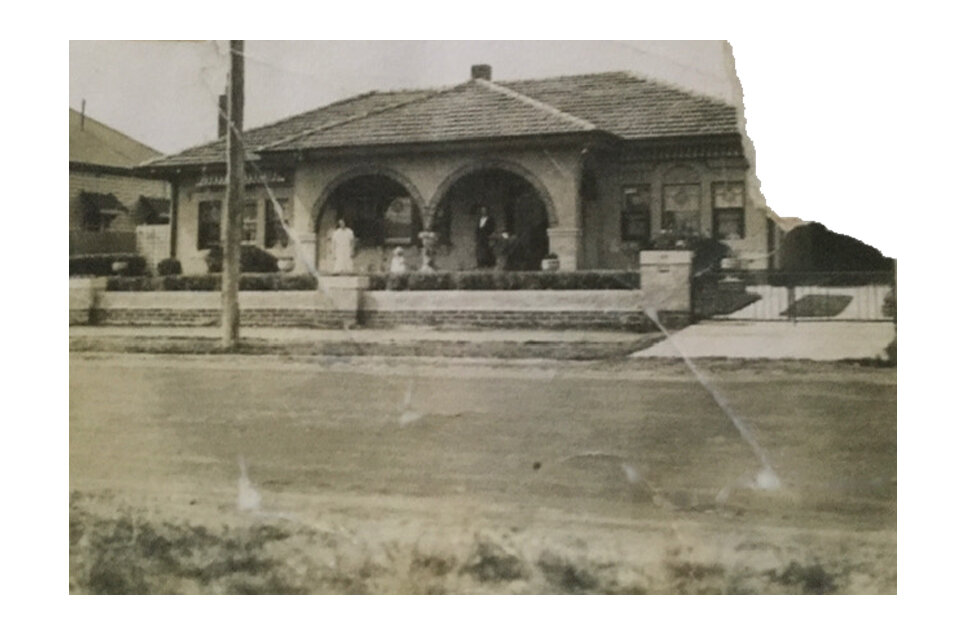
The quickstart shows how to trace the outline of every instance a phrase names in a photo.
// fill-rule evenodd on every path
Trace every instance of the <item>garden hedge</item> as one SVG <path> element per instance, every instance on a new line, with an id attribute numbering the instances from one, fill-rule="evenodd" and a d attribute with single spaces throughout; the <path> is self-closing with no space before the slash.
<path id="1" fill-rule="evenodd" d="M 107 291 L 126 291 L 130 292 L 147 291 L 220 291 L 222 277 L 219 273 L 206 275 L 194 275 L 151 277 L 109 278 L 107 285 Z M 280 273 L 264 274 L 247 273 L 240 276 L 240 291 L 294 291 L 313 290 L 317 288 L 317 278 L 311 274 L 297 275 L 289 275 Z"/>
<path id="2" fill-rule="evenodd" d="M 370 276 L 369 288 L 373 290 L 412 291 L 458 290 L 619 290 L 640 288 L 640 274 L 633 271 L 582 271 L 570 272 L 506 271 L 502 272 L 419 272 L 402 275 L 383 274 Z"/>
<path id="3" fill-rule="evenodd" d="M 256 246 L 250 245 L 242 245 L 240 259 L 242 273 L 273 273 L 278 271 L 277 257 Z M 221 246 L 217 245 L 211 248 L 205 259 L 208 271 L 212 273 L 218 273 L 222 271 L 223 254 Z"/>
<path id="4" fill-rule="evenodd" d="M 71 256 L 69 260 L 69 276 L 114 276 L 119 275 L 129 277 L 136 277 L 146 274 L 147 266 L 145 258 L 139 255 L 131 254 L 89 254 Z M 125 268 L 119 272 L 115 272 L 112 267 L 115 262 L 123 262 L 127 264 Z"/>

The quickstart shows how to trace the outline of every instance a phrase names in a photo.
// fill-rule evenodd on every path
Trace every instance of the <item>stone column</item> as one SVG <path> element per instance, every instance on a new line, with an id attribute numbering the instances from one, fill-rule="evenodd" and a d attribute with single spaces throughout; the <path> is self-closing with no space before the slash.
<path id="1" fill-rule="evenodd" d="M 691 315 L 692 306 L 691 301 L 692 267 L 693 252 L 680 250 L 676 251 L 640 251 L 641 288 L 644 295 L 646 308 L 657 310 L 660 316 L 676 316 L 688 319 Z"/>
<path id="2" fill-rule="evenodd" d="M 574 271 L 578 269 L 578 263 L 580 255 L 582 234 L 579 228 L 557 228 L 547 228 L 550 252 L 558 255 L 560 270 L 569 271 Z"/>

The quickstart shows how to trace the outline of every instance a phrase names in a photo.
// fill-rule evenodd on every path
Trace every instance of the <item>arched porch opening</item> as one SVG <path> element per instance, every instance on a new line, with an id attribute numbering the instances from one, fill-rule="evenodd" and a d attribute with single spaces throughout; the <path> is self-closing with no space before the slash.
<path id="1" fill-rule="evenodd" d="M 490 267 L 512 270 L 539 270 L 549 247 L 547 234 L 549 210 L 540 192 L 523 176 L 501 167 L 489 166 L 467 172 L 454 179 L 436 198 L 432 227 L 438 236 L 437 260 L 440 268 L 462 270 Z M 493 231 L 486 236 L 495 264 L 484 266 L 477 258 L 477 233 L 482 231 L 482 208 L 485 208 Z"/>
<path id="2" fill-rule="evenodd" d="M 333 269 L 331 236 L 339 218 L 343 219 L 354 233 L 356 242 L 355 271 L 359 273 L 370 273 L 385 271 L 392 252 L 398 246 L 406 251 L 406 259 L 416 263 L 419 257 L 419 233 L 422 229 L 420 202 L 403 184 L 384 174 L 370 173 L 353 176 L 345 179 L 325 193 L 315 228 L 318 242 L 317 253 L 317 265 L 319 270 L 325 273 Z"/>

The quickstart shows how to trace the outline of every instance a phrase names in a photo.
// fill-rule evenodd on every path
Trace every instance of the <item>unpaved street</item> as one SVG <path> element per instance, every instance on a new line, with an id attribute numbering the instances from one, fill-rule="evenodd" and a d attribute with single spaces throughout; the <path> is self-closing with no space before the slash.
<path id="1" fill-rule="evenodd" d="M 284 360 L 252 356 L 208 357 L 72 354 L 71 367 L 72 591 L 79 592 L 890 592 L 896 591 L 896 389 L 893 371 L 847 365 L 712 367 L 713 383 L 754 430 L 784 485 L 778 491 L 752 488 L 759 462 L 703 388 L 677 363 L 602 368 L 568 363 L 505 363 Z M 240 509 L 241 457 L 260 506 Z"/>

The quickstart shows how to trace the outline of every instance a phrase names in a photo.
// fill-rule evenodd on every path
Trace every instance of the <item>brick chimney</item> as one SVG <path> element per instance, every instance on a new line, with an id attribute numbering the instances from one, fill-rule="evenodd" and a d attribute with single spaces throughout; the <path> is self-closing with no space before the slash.
<path id="1" fill-rule="evenodd" d="M 471 79 L 483 79 L 491 82 L 491 66 L 487 64 L 479 64 L 471 66 Z"/>
<path id="2" fill-rule="evenodd" d="M 222 138 L 227 134 L 228 100 L 226 94 L 221 94 L 219 98 L 218 125 L 218 137 Z"/>

